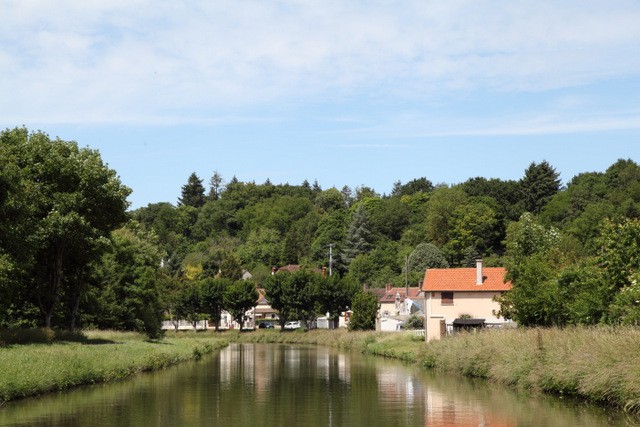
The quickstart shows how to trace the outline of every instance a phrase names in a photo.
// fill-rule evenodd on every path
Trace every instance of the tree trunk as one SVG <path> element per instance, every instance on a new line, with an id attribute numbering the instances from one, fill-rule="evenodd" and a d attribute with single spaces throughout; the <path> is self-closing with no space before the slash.
<path id="1" fill-rule="evenodd" d="M 70 324 L 70 329 L 72 332 L 75 331 L 76 325 L 76 318 L 79 311 L 80 296 L 79 294 L 74 296 L 73 307 L 72 305 Z"/>
<path id="2" fill-rule="evenodd" d="M 58 296 L 59 290 L 61 286 L 62 278 L 63 254 L 63 249 L 59 247 L 56 251 L 55 263 L 55 267 L 51 273 L 51 275 L 44 292 L 44 302 L 41 295 L 38 295 L 38 303 L 43 319 L 45 328 L 51 328 L 51 322 Z"/>

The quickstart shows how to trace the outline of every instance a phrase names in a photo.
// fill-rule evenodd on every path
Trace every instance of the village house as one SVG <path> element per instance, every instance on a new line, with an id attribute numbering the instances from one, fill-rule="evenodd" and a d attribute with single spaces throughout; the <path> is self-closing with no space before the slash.
<path id="1" fill-rule="evenodd" d="M 412 314 L 422 315 L 422 302 L 420 296 L 420 287 L 393 287 L 393 284 L 387 284 L 385 288 L 369 289 L 378 299 L 380 306 L 377 318 L 377 330 L 384 331 L 399 331 L 401 326 Z M 408 290 L 408 299 L 407 296 L 407 288 Z"/>
<path id="2" fill-rule="evenodd" d="M 257 288 L 258 293 L 259 295 L 256 307 L 251 310 L 252 317 L 254 321 L 254 326 L 256 326 L 262 321 L 267 321 L 270 323 L 277 324 L 279 318 L 277 310 L 273 309 L 270 304 L 266 297 L 265 290 L 261 288 Z"/>
<path id="3" fill-rule="evenodd" d="M 506 268 L 496 267 L 483 268 L 482 260 L 476 260 L 476 268 L 427 269 L 421 289 L 424 293 L 425 321 L 426 331 L 425 336 L 426 340 L 437 339 L 456 329 L 468 329 L 478 327 L 498 327 L 508 325 L 513 325 L 513 323 L 497 316 L 499 305 L 493 298 L 511 289 L 511 283 L 505 280 Z"/>

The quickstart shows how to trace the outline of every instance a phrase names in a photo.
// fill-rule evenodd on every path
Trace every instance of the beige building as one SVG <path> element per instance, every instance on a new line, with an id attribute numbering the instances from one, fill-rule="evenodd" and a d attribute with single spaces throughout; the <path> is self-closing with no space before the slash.
<path id="1" fill-rule="evenodd" d="M 511 289 L 511 283 L 505 280 L 506 269 L 499 267 L 483 268 L 482 260 L 478 260 L 475 268 L 426 269 L 425 275 L 422 287 L 425 301 L 425 336 L 427 340 L 437 339 L 458 328 L 466 329 L 473 327 L 494 327 L 512 323 L 496 315 L 500 305 L 493 298 Z"/>

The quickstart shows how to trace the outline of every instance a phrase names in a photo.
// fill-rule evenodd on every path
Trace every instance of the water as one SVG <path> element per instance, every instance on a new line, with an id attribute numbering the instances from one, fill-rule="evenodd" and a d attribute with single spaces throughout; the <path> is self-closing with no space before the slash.
<path id="1" fill-rule="evenodd" d="M 98 385 L 6 404 L 0 407 L 0 426 L 235 426 L 493 426 L 608 426 L 633 425 L 636 420 L 614 411 L 555 398 L 527 396 L 495 385 L 432 373 L 406 366 L 398 362 L 320 347 L 261 344 L 236 344 L 200 361 L 184 364 L 164 371 L 141 375 L 132 380 L 113 384 Z"/>

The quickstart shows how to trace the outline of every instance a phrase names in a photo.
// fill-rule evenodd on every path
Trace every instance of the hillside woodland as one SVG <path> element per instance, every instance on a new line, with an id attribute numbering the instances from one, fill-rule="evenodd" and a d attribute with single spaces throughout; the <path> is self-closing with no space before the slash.
<path id="1" fill-rule="evenodd" d="M 21 127 L 0 133 L 0 326 L 94 327 L 144 331 L 158 335 L 161 319 L 177 315 L 194 320 L 206 317 L 216 320 L 222 308 L 245 309 L 237 300 L 257 298 L 255 287 L 264 287 L 274 300 L 284 292 L 283 310 L 301 318 L 328 311 L 333 315 L 349 306 L 356 292 L 366 286 L 381 287 L 388 283 L 417 286 L 428 267 L 471 267 L 478 257 L 488 266 L 505 266 L 514 288 L 500 299 L 502 314 L 524 325 L 611 324 L 637 324 L 640 318 L 640 166 L 631 159 L 620 159 L 604 171 L 587 171 L 562 182 L 558 171 L 545 160 L 530 163 L 519 181 L 477 177 L 456 184 L 434 183 L 437 177 L 418 177 L 406 183 L 396 181 L 390 194 L 380 194 L 367 186 L 322 189 L 318 183 L 283 184 L 244 182 L 235 177 L 227 179 L 213 170 L 207 183 L 194 173 L 187 178 L 177 202 L 160 202 L 130 211 L 126 199 L 131 190 L 121 183 L 116 172 L 103 163 L 98 152 Z M 303 265 L 301 272 L 276 281 L 271 274 L 273 268 L 290 264 Z M 252 275 L 249 287 L 238 282 L 246 271 Z M 315 272 L 325 267 L 332 272 L 331 279 Z M 299 294 L 312 295 L 303 302 Z"/>

